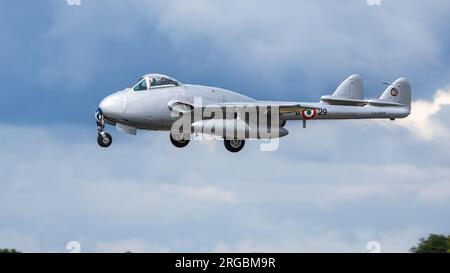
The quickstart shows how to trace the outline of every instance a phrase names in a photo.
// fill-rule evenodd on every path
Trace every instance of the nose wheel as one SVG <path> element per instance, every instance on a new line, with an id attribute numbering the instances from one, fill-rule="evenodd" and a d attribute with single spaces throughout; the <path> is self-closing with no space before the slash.
<path id="1" fill-rule="evenodd" d="M 109 147 L 112 143 L 112 136 L 108 133 L 104 131 L 105 125 L 104 117 L 101 109 L 99 108 L 98 108 L 95 114 L 96 121 L 98 128 L 97 127 L 98 134 L 97 141 L 98 145 L 104 148 L 105 148 Z"/>
<path id="2" fill-rule="evenodd" d="M 100 132 L 98 135 L 97 141 L 99 146 L 105 148 L 109 147 L 112 143 L 112 137 L 109 133 L 103 132 L 103 136 Z"/>

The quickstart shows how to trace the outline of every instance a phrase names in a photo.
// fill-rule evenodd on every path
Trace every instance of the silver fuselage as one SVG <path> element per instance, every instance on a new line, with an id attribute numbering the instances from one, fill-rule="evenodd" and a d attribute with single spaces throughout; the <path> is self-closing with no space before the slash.
<path id="1" fill-rule="evenodd" d="M 193 85 L 182 85 L 178 86 L 157 88 L 144 91 L 135 91 L 130 88 L 117 92 L 103 99 L 100 106 L 105 116 L 107 122 L 111 124 L 120 123 L 135 127 L 140 129 L 155 130 L 169 130 L 178 117 L 173 115 L 168 105 L 169 101 L 176 99 L 183 99 L 194 100 L 194 98 L 201 98 L 206 101 L 225 102 L 239 101 L 240 102 L 251 102 L 256 100 L 251 98 L 231 91 L 213 87 Z"/>
<path id="2" fill-rule="evenodd" d="M 103 111 L 106 121 L 111 124 L 120 123 L 140 129 L 153 130 L 170 130 L 172 125 L 179 118 L 172 114 L 168 104 L 172 99 L 189 100 L 193 100 L 196 98 L 201 98 L 205 101 L 213 101 L 219 103 L 224 102 L 229 102 L 250 103 L 259 101 L 247 96 L 231 91 L 214 87 L 184 84 L 179 86 L 163 87 L 151 89 L 143 91 L 135 91 L 130 88 L 125 89 L 109 96 L 102 100 L 100 107 Z M 369 105 L 362 106 L 332 105 L 322 102 L 317 103 L 303 103 L 311 107 L 318 108 L 316 115 L 313 119 L 388 119 L 402 118 L 409 115 L 410 109 L 404 107 L 386 106 L 381 107 Z M 285 113 L 280 115 L 280 120 L 301 120 L 306 119 L 298 112 L 296 113 Z"/>

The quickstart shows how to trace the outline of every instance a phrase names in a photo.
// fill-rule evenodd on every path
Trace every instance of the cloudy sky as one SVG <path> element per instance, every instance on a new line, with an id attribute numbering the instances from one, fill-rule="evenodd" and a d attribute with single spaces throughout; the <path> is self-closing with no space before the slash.
<path id="1" fill-rule="evenodd" d="M 0 133 L 0 248 L 16 248 L 22 251 L 66 251 L 67 241 L 79 241 L 83 251 L 208 251 L 300 251 L 365 252 L 368 241 L 378 241 L 383 251 L 406 251 L 427 233 L 450 233 L 450 43 L 448 18 L 450 2 L 446 0 L 419 1 L 383 0 L 379 6 L 369 6 L 365 0 L 331 1 L 200 0 L 196 1 L 169 0 L 157 1 L 81 0 L 81 6 L 68 6 L 65 0 L 29 1 L 4 1 L 0 10 Z M 306 130 L 297 122 L 288 123 L 289 134 L 274 152 L 259 152 L 259 143 L 250 141 L 242 152 L 233 155 L 225 150 L 221 142 L 195 141 L 181 151 L 172 147 L 166 133 L 142 132 L 137 137 L 122 134 L 109 127 L 115 142 L 109 149 L 100 149 L 96 142 L 96 129 L 93 113 L 102 97 L 128 85 L 141 75 L 150 72 L 161 72 L 184 82 L 217 86 L 238 91 L 258 99 L 316 101 L 321 95 L 328 94 L 349 74 L 358 73 L 364 77 L 367 97 L 379 97 L 384 83 L 405 75 L 413 85 L 413 114 L 403 121 L 311 121 Z"/>

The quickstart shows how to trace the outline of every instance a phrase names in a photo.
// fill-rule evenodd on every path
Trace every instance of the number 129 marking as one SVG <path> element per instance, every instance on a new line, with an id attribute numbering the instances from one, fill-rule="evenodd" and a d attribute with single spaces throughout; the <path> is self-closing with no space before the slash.
<path id="1" fill-rule="evenodd" d="M 320 109 L 318 111 L 318 115 L 322 115 L 323 116 L 327 115 L 327 109 L 325 108 Z"/>

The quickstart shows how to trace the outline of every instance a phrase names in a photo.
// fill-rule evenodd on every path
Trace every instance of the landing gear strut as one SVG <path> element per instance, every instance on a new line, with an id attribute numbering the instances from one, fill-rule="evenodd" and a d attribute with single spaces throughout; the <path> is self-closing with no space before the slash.
<path id="1" fill-rule="evenodd" d="M 245 140 L 240 140 L 234 139 L 230 140 L 224 139 L 224 145 L 227 150 L 234 153 L 239 152 L 243 148 L 245 144 Z"/>
<path id="2" fill-rule="evenodd" d="M 112 136 L 104 131 L 105 125 L 104 117 L 101 109 L 99 108 L 98 108 L 95 115 L 96 121 L 98 128 L 97 127 L 98 134 L 97 141 L 99 146 L 105 148 L 109 147 L 112 143 Z"/>

